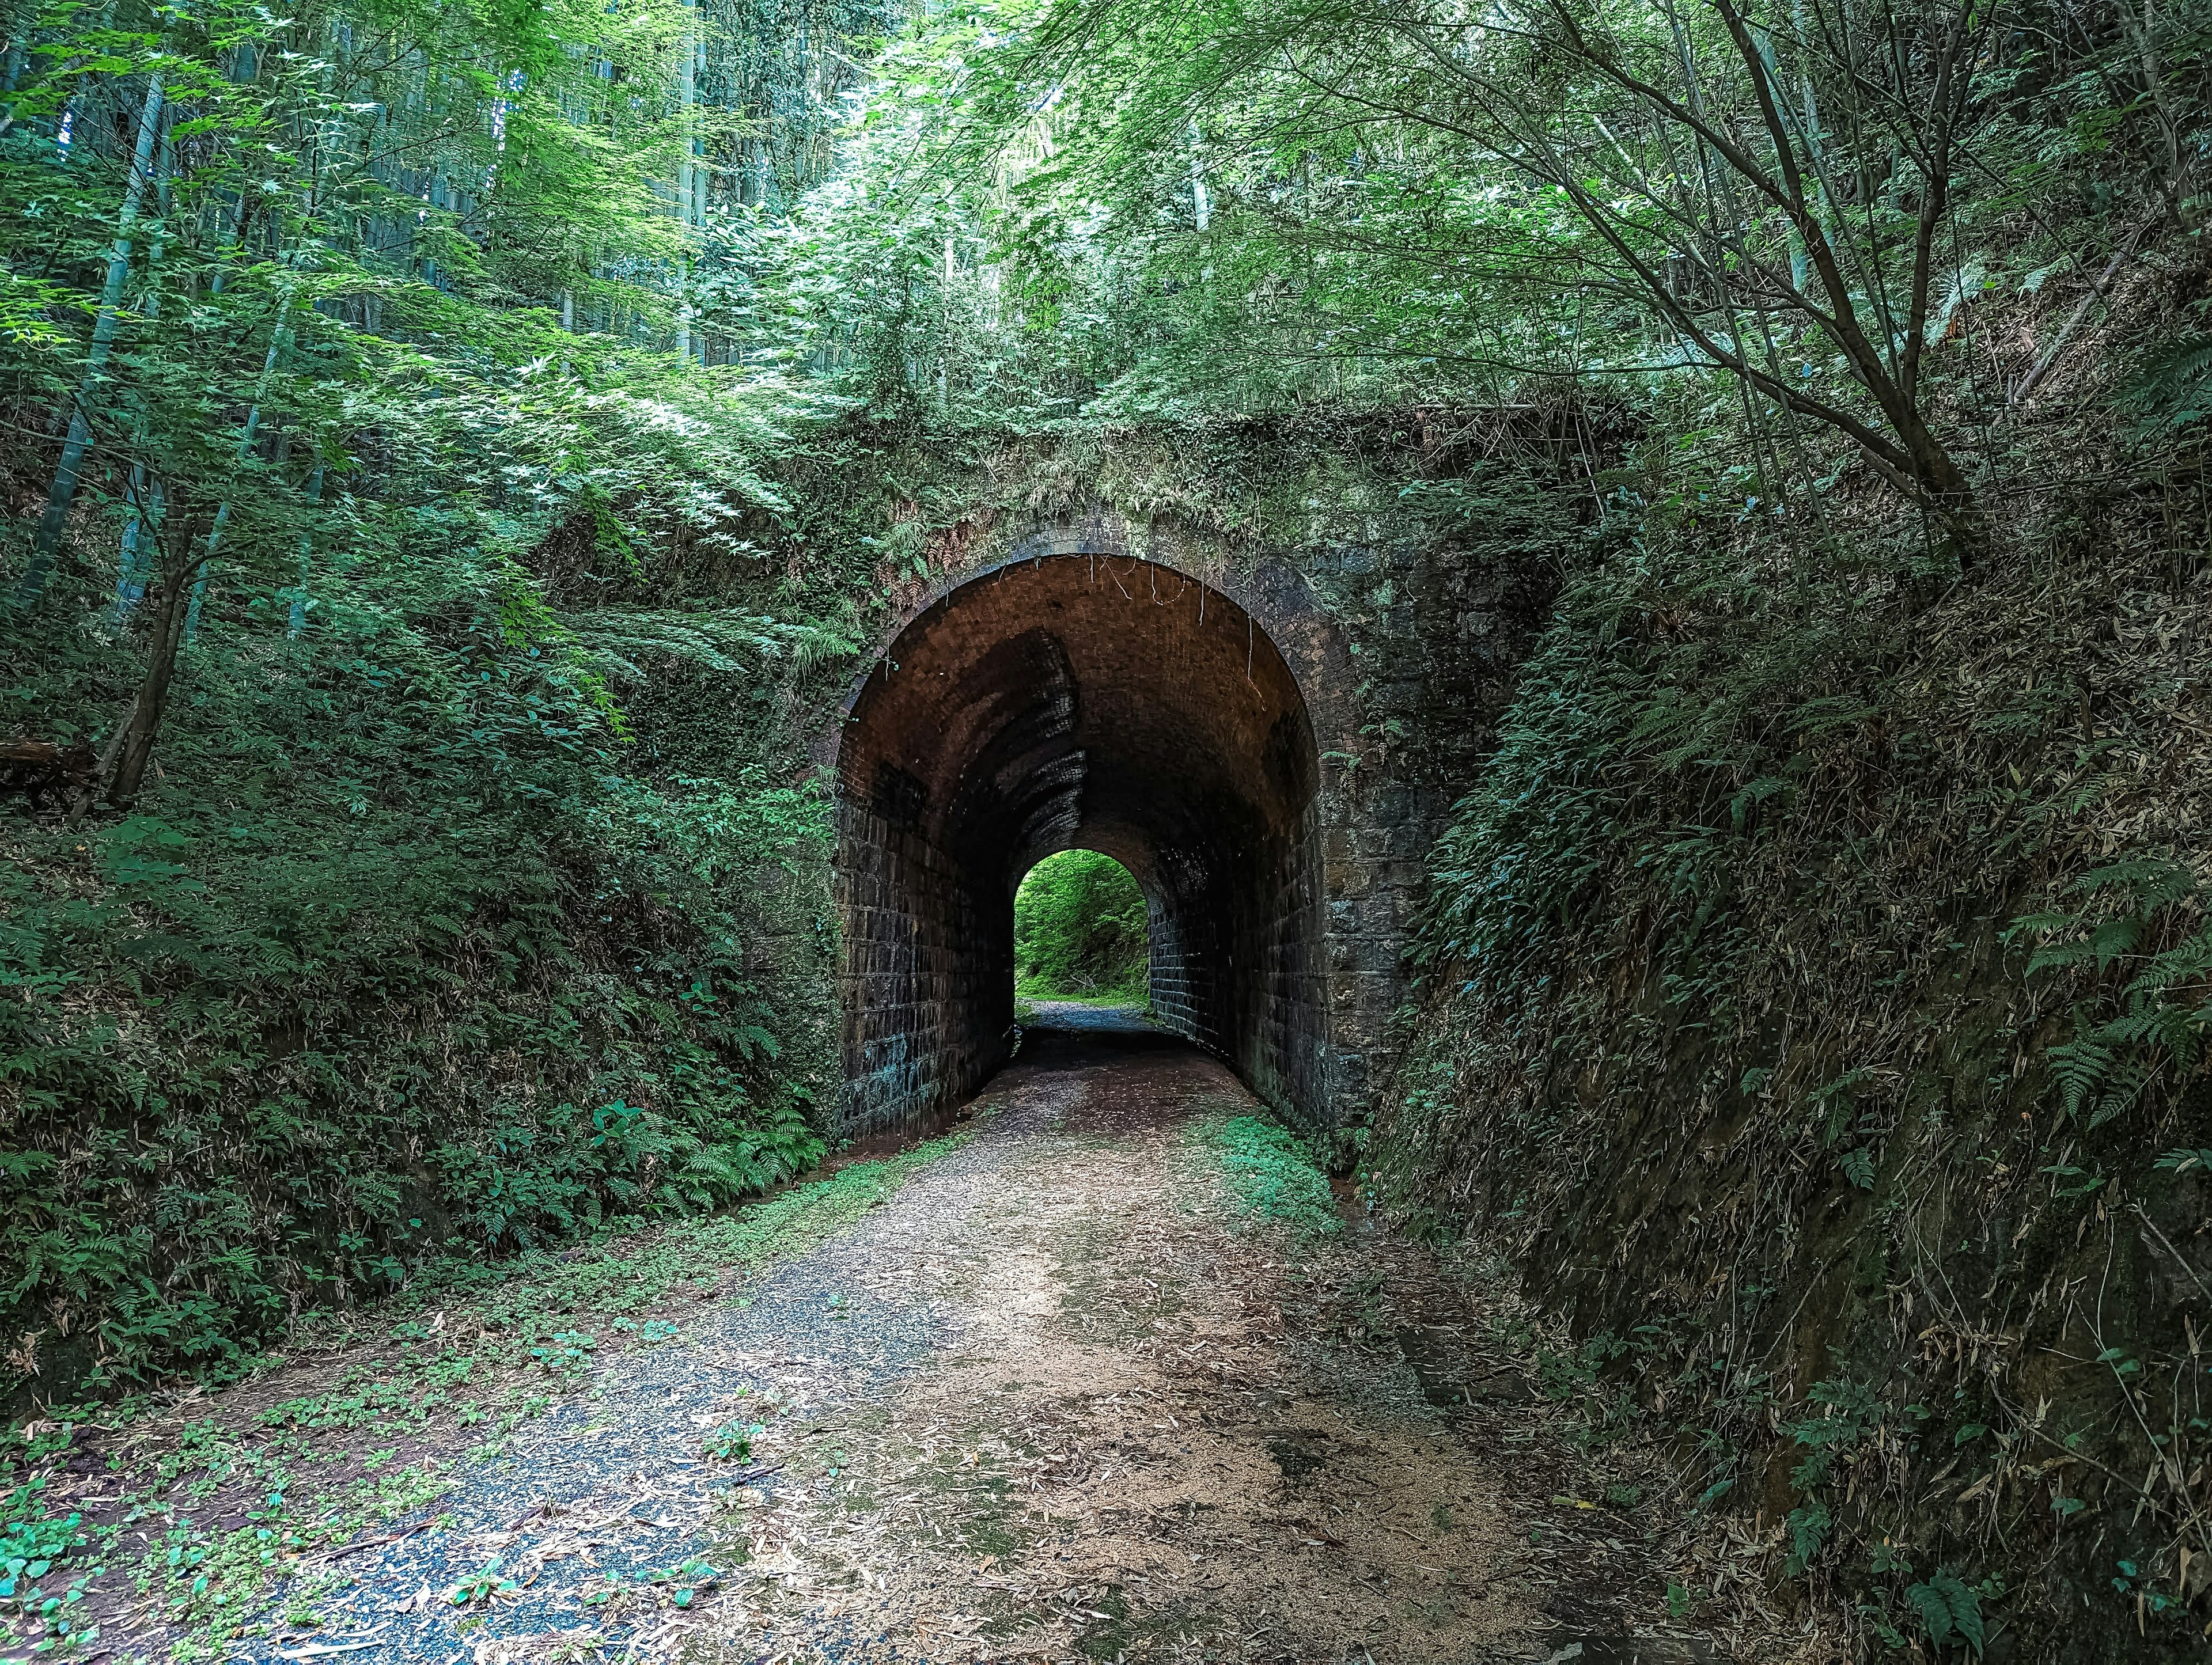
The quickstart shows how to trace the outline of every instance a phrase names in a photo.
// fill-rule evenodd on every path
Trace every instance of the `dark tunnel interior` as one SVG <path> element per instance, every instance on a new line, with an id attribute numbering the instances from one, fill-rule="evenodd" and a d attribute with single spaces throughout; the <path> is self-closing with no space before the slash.
<path id="1" fill-rule="evenodd" d="M 1109 854 L 1127 866 L 1146 895 L 1153 1011 L 1159 1024 L 1224 1056 L 1264 1098 L 1307 1119 L 1322 1119 L 1328 1036 L 1314 732 L 1295 678 L 1265 631 L 1234 601 L 1182 573 L 1134 558 L 1073 555 L 1012 562 L 957 586 L 904 629 L 852 699 L 839 746 L 839 899 L 845 933 L 843 1126 L 855 1133 L 915 1124 L 971 1095 L 1006 1058 L 1012 1020 L 1013 893 L 1023 873 L 1042 856 L 1078 846 Z"/>

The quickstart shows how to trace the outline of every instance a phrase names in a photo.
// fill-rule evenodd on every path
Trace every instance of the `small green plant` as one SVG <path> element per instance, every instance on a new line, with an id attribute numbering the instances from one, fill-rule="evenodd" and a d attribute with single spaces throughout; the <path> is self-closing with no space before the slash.
<path id="1" fill-rule="evenodd" d="M 721 1425 L 702 1442 L 702 1452 L 709 1459 L 722 1461 L 743 1461 L 751 1458 L 753 1440 L 764 1431 L 763 1425 L 732 1420 Z"/>
<path id="2" fill-rule="evenodd" d="M 547 1373 L 562 1376 L 575 1376 L 588 1368 L 592 1361 L 592 1351 L 597 1344 L 594 1337 L 586 1332 L 560 1332 L 553 1335 L 548 1342 L 531 1348 L 531 1356 Z"/>
<path id="3" fill-rule="evenodd" d="M 1792 1577 L 1802 1575 L 1814 1563 L 1826 1542 L 1833 1522 L 1832 1512 L 1825 1504 L 1814 1499 L 1790 1510 L 1786 1518 L 1790 1551 L 1784 1561 L 1784 1572 Z"/>
<path id="4" fill-rule="evenodd" d="M 1303 1234 L 1316 1237 L 1334 1235 L 1343 1228 L 1328 1180 L 1301 1140 L 1286 1130 L 1259 1117 L 1235 1116 L 1206 1129 L 1203 1136 L 1218 1158 L 1229 1190 L 1244 1209 L 1265 1218 L 1283 1222 Z"/>
<path id="5" fill-rule="evenodd" d="M 11 1518 L 0 1534 L 0 1600 L 15 1599 L 19 1587 L 27 1582 L 33 1583 L 68 1560 L 75 1550 L 89 1542 L 81 1528 L 81 1516 L 74 1513 L 62 1518 Z M 27 1501 L 32 1488 L 20 1488 L 17 1496 Z"/>
<path id="6" fill-rule="evenodd" d="M 80 1515 L 44 1518 L 33 1508 L 42 1482 L 17 1486 L 9 1498 L 4 1531 L 0 1533 L 0 1613 L 13 1611 L 37 1639 L 30 1648 L 34 1654 L 80 1648 L 97 1637 L 97 1626 L 79 1626 L 78 1612 L 88 1582 L 107 1570 L 100 1565 L 80 1569 L 64 1587 L 54 1583 L 93 1547 L 94 1536 L 83 1528 Z"/>
<path id="7" fill-rule="evenodd" d="M 447 1601 L 453 1607 L 468 1607 L 480 1603 L 488 1604 L 498 1595 L 513 1593 L 518 1587 L 514 1580 L 503 1573 L 501 1559 L 495 1556 L 482 1570 L 465 1577 L 448 1591 Z"/>
<path id="8" fill-rule="evenodd" d="M 1984 1631 L 1978 1590 L 1966 1585 L 1947 1568 L 1939 1571 L 1925 1582 L 1911 1585 L 1905 1592 L 1905 1601 L 1920 1620 L 1929 1641 L 1940 1649 L 1954 1638 L 1978 1655 L 1984 1650 Z"/>
<path id="9" fill-rule="evenodd" d="M 667 1589 L 669 1603 L 680 1609 L 689 1609 L 697 1597 L 711 1589 L 719 1581 L 719 1571 L 702 1559 L 693 1559 L 665 1571 L 648 1573 L 642 1582 Z"/>
<path id="10" fill-rule="evenodd" d="M 2123 1596 L 2136 1595 L 2148 1613 L 2162 1614 L 2176 1604 L 2173 1598 L 2153 1588 L 2140 1565 L 2134 1560 L 2123 1559 L 2116 1562 L 2118 1575 L 2111 1580 L 2113 1589 Z"/>

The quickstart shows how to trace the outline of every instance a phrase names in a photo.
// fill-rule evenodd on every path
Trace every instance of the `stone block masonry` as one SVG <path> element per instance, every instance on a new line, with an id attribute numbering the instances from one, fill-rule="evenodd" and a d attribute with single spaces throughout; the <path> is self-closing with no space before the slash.
<path id="1" fill-rule="evenodd" d="M 943 581 L 887 635 L 823 750 L 835 758 L 838 802 L 837 902 L 843 928 L 843 1092 L 836 1131 L 849 1135 L 917 1125 L 974 1093 L 1006 1056 L 1012 1020 L 1012 894 L 1029 866 L 1064 848 L 1100 849 L 1128 866 L 1148 899 L 1152 1007 L 1158 1021 L 1225 1059 L 1264 1099 L 1318 1133 L 1363 1119 L 1370 1084 L 1386 1073 L 1390 1019 L 1404 993 L 1398 964 L 1430 847 L 1450 798 L 1376 736 L 1437 726 L 1438 680 L 1498 682 L 1505 653 L 1528 633 L 1502 629 L 1462 583 L 1408 571 L 1402 555 L 1361 550 L 1308 562 L 1334 582 L 1379 586 L 1449 604 L 1396 610 L 1446 630 L 1434 645 L 1410 626 L 1358 653 L 1338 617 L 1297 564 L 1266 557 L 1232 571 L 1152 530 L 1137 556 L 1126 524 L 1102 512 L 1043 524 Z"/>

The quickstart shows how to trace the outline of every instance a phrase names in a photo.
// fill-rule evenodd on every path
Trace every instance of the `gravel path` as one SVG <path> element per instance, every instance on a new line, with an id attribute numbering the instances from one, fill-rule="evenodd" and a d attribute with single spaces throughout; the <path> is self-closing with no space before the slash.
<path id="1" fill-rule="evenodd" d="M 592 1640 L 616 1649 L 649 1646 L 672 1629 L 659 1604 L 586 1597 L 703 1560 L 720 1579 L 733 1558 L 727 1533 L 717 1529 L 739 1484 L 772 1502 L 788 1484 L 763 1431 L 760 1461 L 732 1467 L 702 1456 L 702 1433 L 733 1420 L 751 1425 L 758 1407 L 781 1407 L 782 1423 L 834 1404 L 880 1402 L 898 1382 L 953 1345 L 963 1316 L 954 1292 L 977 1247 L 944 1228 L 987 1210 L 1001 1172 L 1057 1120 L 1053 1107 L 1066 1095 L 1017 1079 L 1000 1082 L 983 1109 L 1008 1106 L 978 1139 L 917 1174 L 862 1224 L 748 1285 L 746 1301 L 705 1314 L 689 1326 L 688 1346 L 644 1350 L 605 1370 L 592 1400 L 564 1405 L 526 1427 L 506 1456 L 468 1475 L 434 1506 L 445 1527 L 413 1533 L 351 1560 L 351 1588 L 319 1603 L 319 1633 L 239 1649 L 234 1660 L 295 1660 L 303 1648 L 350 1643 L 354 1665 L 540 1656 L 538 1649 L 497 1645 L 587 1626 Z M 528 1584 L 458 1608 L 448 1594 L 497 1556 L 502 1578 L 523 1572 Z M 1132 1035 L 1149 1032 L 1124 1012 L 1074 1007 L 1085 1029 Z M 826 1658 L 842 1656 L 834 1638 L 781 1638 L 770 1629 L 761 1640 L 819 1643 Z M 697 1575 L 665 1581 L 672 1593 L 702 1582 Z M 884 1267 L 914 1268 L 885 1287 Z"/>
<path id="2" fill-rule="evenodd" d="M 386 1662 L 1170 1660 L 1244 1662 L 1679 1661 L 1711 1656 L 1663 1623 L 1665 1583 L 1638 1522 L 1566 1493 L 1592 1489 L 1516 1361 L 1474 1345 L 1475 1326 L 1430 1261 L 1362 1227 L 1308 1240 L 1241 1212 L 1224 1187 L 1219 1127 L 1257 1107 L 1224 1068 L 1127 1012 L 1079 1006 L 1040 1013 L 1019 1057 L 978 1103 L 980 1131 L 832 1238 L 745 1283 L 743 1299 L 697 1307 L 675 1341 L 610 1359 L 591 1388 L 518 1429 L 500 1457 L 461 1468 L 435 1502 L 283 1592 L 259 1616 L 271 1633 L 230 1645 L 233 1660 Z M 702 1451 L 718 1429 L 751 1430 L 750 1453 Z"/>
<path id="3" fill-rule="evenodd" d="M 1028 1003 L 1036 1018 L 1030 1030 L 1039 1036 L 1079 1033 L 1100 1034 L 1143 1034 L 1158 1032 L 1147 1014 L 1133 1007 L 1119 1006 L 1096 1006 L 1083 1002 L 1038 1000 Z"/>

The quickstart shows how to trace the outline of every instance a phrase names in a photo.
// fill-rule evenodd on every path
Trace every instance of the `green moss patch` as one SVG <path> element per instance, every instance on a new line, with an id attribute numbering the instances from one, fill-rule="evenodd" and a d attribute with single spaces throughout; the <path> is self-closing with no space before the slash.
<path id="1" fill-rule="evenodd" d="M 1304 1236 L 1321 1237 L 1340 1232 L 1342 1225 L 1326 1176 L 1302 1141 L 1282 1127 L 1253 1115 L 1238 1115 L 1210 1123 L 1200 1128 L 1198 1138 L 1219 1163 L 1222 1179 L 1228 1192 L 1242 1210 L 1266 1219 L 1282 1222 Z"/>

